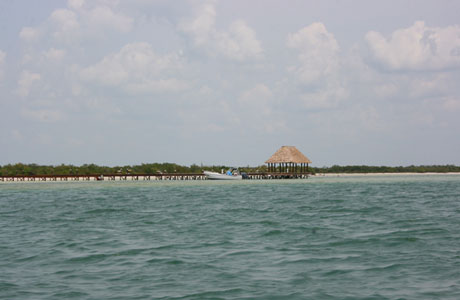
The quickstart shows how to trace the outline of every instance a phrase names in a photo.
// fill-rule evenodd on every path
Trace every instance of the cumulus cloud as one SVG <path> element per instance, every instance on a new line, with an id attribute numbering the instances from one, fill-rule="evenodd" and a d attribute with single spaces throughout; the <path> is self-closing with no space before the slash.
<path id="1" fill-rule="evenodd" d="M 112 28 L 117 31 L 124 33 L 128 32 L 132 29 L 133 19 L 130 18 L 122 14 L 115 13 L 112 9 L 107 6 L 98 6 L 87 12 L 86 16 L 91 26 L 100 27 Z"/>
<path id="2" fill-rule="evenodd" d="M 83 0 L 69 0 L 68 5 L 69 9 L 59 10 L 55 11 L 51 17 L 53 18 L 53 15 L 58 13 L 60 15 L 69 14 L 70 22 L 74 23 L 74 16 L 78 17 L 80 23 L 89 30 L 112 29 L 118 32 L 124 33 L 128 32 L 132 29 L 133 19 L 125 15 L 121 12 L 116 11 L 118 2 L 114 1 L 101 1 L 103 0 L 87 2 Z"/>
<path id="3" fill-rule="evenodd" d="M 113 54 L 109 54 L 96 64 L 83 69 L 80 73 L 80 77 L 84 81 L 103 86 L 120 87 L 124 90 L 131 93 L 148 93 L 183 90 L 187 86 L 186 82 L 173 77 L 176 72 L 182 68 L 182 63 L 179 55 L 173 54 L 161 56 L 155 53 L 151 45 L 147 43 L 134 43 L 125 45 L 119 52 Z"/>
<path id="4" fill-rule="evenodd" d="M 80 18 L 82 24 L 90 35 L 92 31 L 101 31 L 112 30 L 121 33 L 126 33 L 131 31 L 133 27 L 134 19 L 124 14 L 118 6 L 118 1 L 107 1 L 103 0 L 87 2 L 78 0 L 69 1 L 69 7 L 73 8 Z"/>
<path id="5" fill-rule="evenodd" d="M 58 41 L 68 43 L 72 43 L 83 37 L 87 37 L 102 36 L 108 32 L 112 31 L 120 33 L 125 33 L 131 31 L 134 22 L 135 21 L 118 10 L 116 1 L 103 1 L 103 0 L 87 2 L 83 0 L 69 0 L 66 8 L 55 9 L 44 23 L 36 27 L 23 27 L 19 35 L 21 39 L 27 42 L 33 42 L 38 40 L 42 36 L 51 35 Z"/>
<path id="6" fill-rule="evenodd" d="M 340 75 L 341 67 L 339 54 L 340 50 L 338 43 L 332 33 L 328 32 L 324 24 L 317 22 L 303 28 L 297 32 L 288 35 L 287 40 L 287 46 L 298 51 L 298 64 L 294 66 L 289 67 L 289 71 L 295 75 L 300 85 L 304 87 L 298 98 L 302 101 L 302 106 L 308 109 L 329 109 L 337 107 L 341 101 L 347 98 L 349 94 L 343 83 Z"/>
<path id="7" fill-rule="evenodd" d="M 77 14 L 71 10 L 67 9 L 58 9 L 53 11 L 49 19 L 54 22 L 56 26 L 56 30 L 53 35 L 57 38 L 66 40 L 74 37 L 73 35 L 80 29 L 80 25 L 77 18 Z"/>
<path id="8" fill-rule="evenodd" d="M 44 56 L 47 60 L 52 61 L 59 61 L 63 59 L 66 53 L 66 51 L 62 49 L 57 49 L 52 47 L 43 53 Z"/>
<path id="9" fill-rule="evenodd" d="M 299 51 L 298 60 L 299 58 L 299 65 L 290 68 L 293 72 L 297 74 L 301 82 L 308 84 L 312 84 L 329 76 L 336 75 L 339 68 L 339 55 L 338 57 L 339 48 L 338 44 L 333 34 L 327 31 L 326 27 L 321 23 L 314 23 L 294 33 L 288 35 L 287 42 L 288 47 L 296 49 Z"/>
<path id="10" fill-rule="evenodd" d="M 23 40 L 27 42 L 32 42 L 38 40 L 38 39 L 40 36 L 40 30 L 36 28 L 30 27 L 23 27 L 19 34 L 19 37 Z"/>
<path id="11" fill-rule="evenodd" d="M 180 24 L 179 28 L 193 37 L 194 44 L 197 46 L 205 46 L 212 37 L 215 25 L 216 13 L 213 5 L 209 4 L 203 6 L 201 11 L 199 15 L 194 20 Z"/>
<path id="12" fill-rule="evenodd" d="M 460 67 L 460 28 L 458 25 L 443 27 L 427 27 L 424 22 L 418 21 L 408 28 L 399 29 L 393 32 L 390 37 L 386 38 L 380 32 L 371 31 L 366 34 L 366 41 L 376 61 L 388 69 L 393 70 L 437 70 L 455 68 Z"/>
<path id="13" fill-rule="evenodd" d="M 242 20 L 237 20 L 232 23 L 227 31 L 220 31 L 216 29 L 216 12 L 213 4 L 207 4 L 200 8 L 200 12 L 196 18 L 190 21 L 181 23 L 179 29 L 191 37 L 195 46 L 203 50 L 208 54 L 212 56 L 217 55 L 233 60 L 240 61 L 244 61 L 250 59 L 257 59 L 262 57 L 263 53 L 261 45 L 256 36 L 255 31 Z"/>
<path id="14" fill-rule="evenodd" d="M 26 70 L 22 72 L 18 81 L 17 94 L 21 96 L 22 97 L 27 97 L 29 94 L 32 87 L 41 79 L 41 75 L 40 74 L 31 72 L 27 70 Z"/>
<path id="15" fill-rule="evenodd" d="M 73 9 L 80 9 L 84 6 L 85 2 L 85 0 L 69 0 L 68 3 L 68 7 L 72 8 Z"/>

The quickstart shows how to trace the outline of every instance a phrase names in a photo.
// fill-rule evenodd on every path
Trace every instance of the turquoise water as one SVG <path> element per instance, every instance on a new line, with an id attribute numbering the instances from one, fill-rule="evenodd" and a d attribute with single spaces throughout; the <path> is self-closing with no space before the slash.
<path id="1" fill-rule="evenodd" d="M 397 176 L 322 178 L 302 180 L 222 182 L 120 182 L 56 183 L 9 183 L 0 185 L 0 299 L 460 299 L 460 175 L 438 176 Z"/>

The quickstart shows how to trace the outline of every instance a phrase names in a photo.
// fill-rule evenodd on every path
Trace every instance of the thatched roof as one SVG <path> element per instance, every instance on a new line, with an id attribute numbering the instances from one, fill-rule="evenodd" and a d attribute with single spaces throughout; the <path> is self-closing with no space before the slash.
<path id="1" fill-rule="evenodd" d="M 311 163 L 311 161 L 304 155 L 294 146 L 282 146 L 279 150 L 274 153 L 265 163 Z"/>

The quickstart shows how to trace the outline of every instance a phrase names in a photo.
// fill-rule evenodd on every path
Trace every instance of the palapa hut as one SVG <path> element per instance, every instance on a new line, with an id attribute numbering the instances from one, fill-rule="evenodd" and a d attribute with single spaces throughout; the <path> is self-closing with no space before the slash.
<path id="1" fill-rule="evenodd" d="M 279 150 L 274 153 L 265 163 L 269 164 L 268 165 L 268 172 L 293 173 L 304 173 L 308 172 L 308 164 L 312 162 L 294 146 L 282 146 Z"/>

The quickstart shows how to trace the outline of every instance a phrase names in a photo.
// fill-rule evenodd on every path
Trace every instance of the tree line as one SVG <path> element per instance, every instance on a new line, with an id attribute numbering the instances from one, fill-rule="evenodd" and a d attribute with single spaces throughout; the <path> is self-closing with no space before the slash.
<path id="1" fill-rule="evenodd" d="M 193 164 L 189 166 L 184 166 L 173 163 L 149 163 L 137 165 L 130 165 L 107 167 L 109 166 L 99 166 L 95 164 L 86 164 L 79 166 L 62 164 L 60 165 L 45 165 L 16 163 L 0 166 L 0 176 L 26 176 L 49 175 L 78 175 L 123 174 L 147 174 L 170 173 L 201 173 L 205 170 L 217 172 L 229 169 L 229 166 L 222 165 L 214 166 L 206 166 Z M 310 167 L 308 172 L 315 173 L 398 173 L 409 172 L 420 173 L 433 172 L 437 173 L 460 172 L 460 166 L 450 165 L 442 165 L 398 166 L 394 167 L 388 166 L 372 166 L 360 165 L 342 166 L 334 165 L 330 167 Z M 240 171 L 251 173 L 262 173 L 268 171 L 265 165 L 254 167 L 239 167 Z"/>
<path id="2" fill-rule="evenodd" d="M 62 164 L 60 165 L 48 165 L 28 164 L 19 163 L 0 166 L 0 176 L 23 176 L 46 175 L 87 175 L 110 174 L 147 174 L 170 173 L 201 173 L 204 167 L 194 164 L 190 166 L 183 166 L 173 163 L 154 163 L 135 165 L 131 165 L 115 166 L 111 167 L 107 166 L 101 166 L 94 164 L 84 164 L 80 166 Z M 212 166 L 210 167 L 206 167 L 206 170 L 219 170 L 225 166 Z"/>

